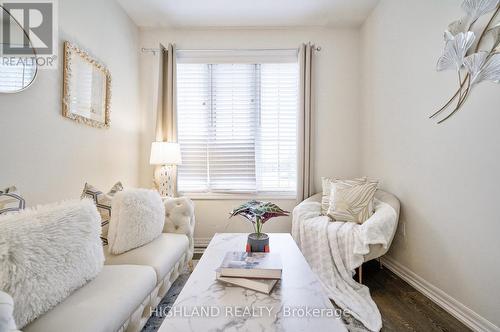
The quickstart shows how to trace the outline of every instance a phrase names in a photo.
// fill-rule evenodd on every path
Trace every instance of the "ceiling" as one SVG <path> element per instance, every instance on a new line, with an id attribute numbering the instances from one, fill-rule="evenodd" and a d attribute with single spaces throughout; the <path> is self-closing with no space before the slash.
<path id="1" fill-rule="evenodd" d="M 329 27 L 358 26 L 362 23 L 377 4 L 379 0 L 117 0 L 138 26 L 145 27 L 261 27 L 322 26 Z"/>

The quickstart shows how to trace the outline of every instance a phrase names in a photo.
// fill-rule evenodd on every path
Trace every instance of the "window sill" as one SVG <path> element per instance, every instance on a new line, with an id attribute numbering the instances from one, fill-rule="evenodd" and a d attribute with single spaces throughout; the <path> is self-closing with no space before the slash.
<path id="1" fill-rule="evenodd" d="M 231 194 L 219 193 L 186 193 L 180 192 L 178 196 L 183 196 L 195 200 L 250 200 L 254 199 L 263 200 L 296 200 L 297 196 L 292 194 L 266 193 L 255 194 L 245 193 L 236 194 L 238 193 Z"/>

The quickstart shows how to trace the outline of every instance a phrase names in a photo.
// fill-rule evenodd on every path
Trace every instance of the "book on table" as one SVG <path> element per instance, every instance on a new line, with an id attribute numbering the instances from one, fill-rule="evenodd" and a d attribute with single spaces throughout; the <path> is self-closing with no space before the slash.
<path id="1" fill-rule="evenodd" d="M 260 279 L 252 278 L 230 277 L 223 277 L 218 269 L 216 273 L 217 280 L 234 285 L 242 287 L 264 293 L 269 294 L 278 281 L 278 279 Z"/>
<path id="2" fill-rule="evenodd" d="M 228 252 L 225 257 L 219 269 L 221 277 L 237 277 L 246 278 L 269 279 L 280 279 L 282 272 L 282 266 L 279 254 L 274 253 L 236 252 Z"/>

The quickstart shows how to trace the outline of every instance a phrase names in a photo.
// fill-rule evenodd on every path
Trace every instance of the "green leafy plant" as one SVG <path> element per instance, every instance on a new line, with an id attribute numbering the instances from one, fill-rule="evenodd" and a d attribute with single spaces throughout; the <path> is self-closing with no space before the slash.
<path id="1" fill-rule="evenodd" d="M 263 202 L 255 200 L 247 202 L 235 209 L 230 213 L 230 218 L 238 215 L 243 217 L 252 223 L 255 231 L 258 235 L 259 238 L 262 233 L 262 226 L 269 220 L 276 217 L 284 216 L 288 216 L 289 212 L 282 209 L 275 204 L 270 202 Z"/>

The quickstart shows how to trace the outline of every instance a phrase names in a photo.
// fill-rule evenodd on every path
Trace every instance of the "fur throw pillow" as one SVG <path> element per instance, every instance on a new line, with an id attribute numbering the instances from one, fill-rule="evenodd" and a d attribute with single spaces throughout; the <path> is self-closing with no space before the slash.
<path id="1" fill-rule="evenodd" d="M 112 214 L 108 234 L 109 252 L 113 254 L 120 254 L 148 243 L 158 237 L 162 232 L 165 220 L 165 208 L 161 198 L 158 192 L 154 190 L 142 189 L 131 189 L 119 192 L 115 196 L 112 203 Z"/>
<path id="2" fill-rule="evenodd" d="M 67 297 L 74 291 L 84 285 L 93 278 L 101 271 L 104 261 L 104 256 L 100 236 L 100 216 L 93 202 L 87 199 L 80 201 L 70 201 L 28 209 L 10 215 L 0 216 L 0 289 L 13 297 L 14 303 L 14 318 L 18 328 L 21 328 L 52 308 Z"/>

